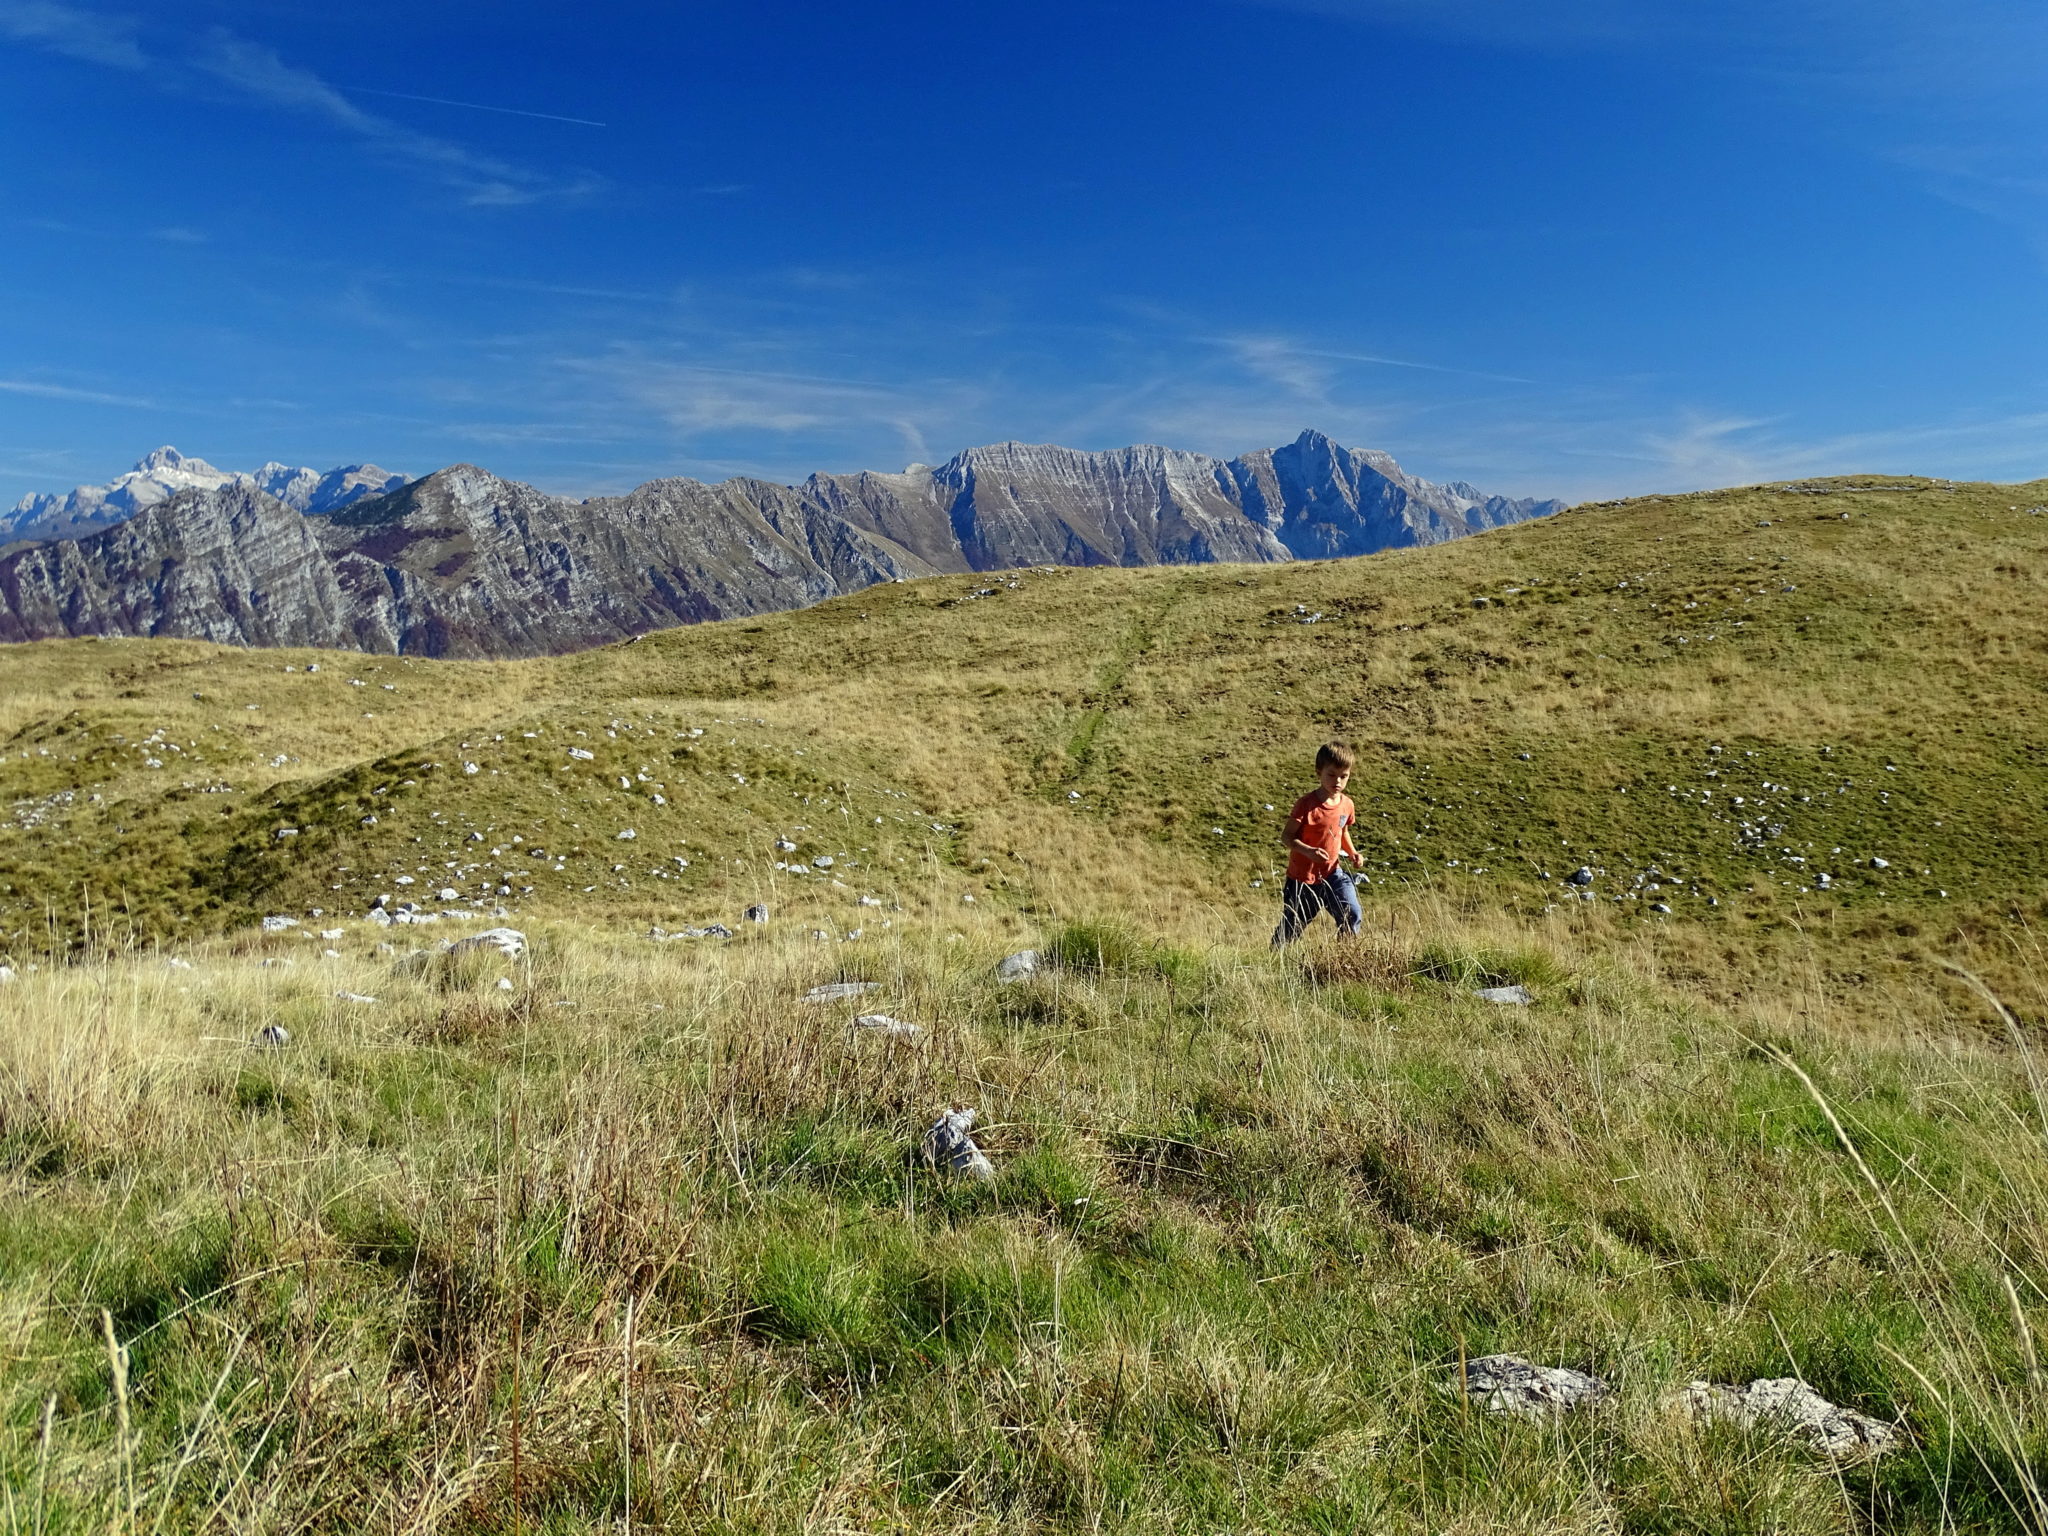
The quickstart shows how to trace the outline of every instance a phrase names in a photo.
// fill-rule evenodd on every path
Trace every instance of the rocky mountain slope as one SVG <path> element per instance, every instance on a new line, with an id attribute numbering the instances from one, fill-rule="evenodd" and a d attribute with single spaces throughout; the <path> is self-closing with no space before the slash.
<path id="1" fill-rule="evenodd" d="M 1291 561 L 1429 544 L 1551 513 L 1561 503 L 1499 497 L 1413 478 L 1384 453 L 1346 448 L 1308 431 L 1292 444 L 1227 461 L 1153 446 L 1098 453 L 1012 443 L 969 449 L 940 467 L 913 465 L 900 474 L 814 475 L 797 487 L 744 478 L 711 485 L 685 478 L 652 481 L 621 497 L 569 501 L 461 464 L 382 494 L 301 512 L 250 482 L 184 490 L 113 528 L 75 540 L 45 542 L 0 558 L 0 640 L 95 634 L 178 636 L 254 645 L 303 644 L 436 656 L 507 657 L 567 652 L 682 623 L 792 609 L 889 580 L 1040 565 L 1097 566 Z"/>
<path id="2" fill-rule="evenodd" d="M 0 548 L 22 542 L 80 538 L 124 521 L 185 491 L 217 491 L 230 486 L 253 487 L 303 513 L 321 513 L 397 489 L 408 478 L 367 463 L 343 466 L 324 472 L 269 461 L 254 472 L 222 471 L 206 461 L 164 445 L 146 456 L 131 470 L 104 485 L 78 486 L 69 492 L 29 495 L 0 516 Z"/>

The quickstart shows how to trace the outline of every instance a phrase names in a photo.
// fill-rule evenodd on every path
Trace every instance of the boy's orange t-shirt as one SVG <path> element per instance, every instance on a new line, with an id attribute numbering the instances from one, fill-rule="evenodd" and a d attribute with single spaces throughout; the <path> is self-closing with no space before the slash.
<path id="1" fill-rule="evenodd" d="M 1287 880 L 1314 883 L 1336 866 L 1335 857 L 1341 850 L 1345 828 L 1354 823 L 1355 809 L 1350 797 L 1340 794 L 1324 803 L 1319 789 L 1301 797 L 1291 810 L 1289 820 L 1301 824 L 1300 841 L 1323 849 L 1332 856 L 1332 862 L 1317 866 L 1298 850 L 1291 850 L 1286 875 Z"/>

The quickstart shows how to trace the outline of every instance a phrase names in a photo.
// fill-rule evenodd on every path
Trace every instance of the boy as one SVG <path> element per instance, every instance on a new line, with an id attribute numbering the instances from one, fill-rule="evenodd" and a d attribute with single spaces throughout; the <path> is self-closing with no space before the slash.
<path id="1" fill-rule="evenodd" d="M 1314 762 L 1320 785 L 1295 802 L 1281 836 L 1289 851 L 1281 920 L 1272 940 L 1275 949 L 1296 939 L 1321 910 L 1327 909 L 1342 933 L 1356 934 L 1362 916 L 1350 875 L 1340 867 L 1341 855 L 1360 861 L 1348 831 L 1355 818 L 1354 804 L 1343 792 L 1354 764 L 1354 755 L 1345 744 L 1332 741 L 1320 747 Z"/>

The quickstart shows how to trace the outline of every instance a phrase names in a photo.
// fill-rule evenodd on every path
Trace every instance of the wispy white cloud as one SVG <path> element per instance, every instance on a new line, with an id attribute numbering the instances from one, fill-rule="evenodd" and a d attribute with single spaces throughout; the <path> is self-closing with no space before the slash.
<path id="1" fill-rule="evenodd" d="M 1773 425 L 1769 420 L 1731 416 L 1704 416 L 1688 412 L 1668 427 L 1654 427 L 1641 433 L 1642 461 L 1656 464 L 1687 485 L 1755 480 L 1770 472 L 1762 467 L 1765 458 L 1783 459 L 1782 447 L 1758 438 L 1757 433 Z"/>
<path id="2" fill-rule="evenodd" d="M 1340 371 L 1327 365 L 1338 364 L 1402 369 L 1520 385 L 1535 385 L 1537 381 L 1522 377 L 1464 367 L 1305 344 L 1286 337 L 1263 335 L 1234 335 L 1214 339 L 1214 343 L 1230 349 L 1253 373 L 1313 398 L 1325 394 Z"/>
<path id="3" fill-rule="evenodd" d="M 274 107 L 319 119 L 362 140 L 378 151 L 431 172 L 463 193 L 465 201 L 474 206 L 509 206 L 582 195 L 594 189 L 593 179 L 556 180 L 443 139 L 420 133 L 358 107 L 341 91 L 311 71 L 286 63 L 274 50 L 221 29 L 212 33 L 196 58 L 198 67 L 253 99 Z"/>
<path id="4" fill-rule="evenodd" d="M 582 371 L 609 379 L 612 387 L 689 440 L 735 433 L 802 434 L 855 439 L 889 432 L 912 461 L 929 460 L 932 432 L 957 423 L 969 412 L 976 390 L 951 380 L 887 382 L 748 367 L 658 362 L 637 356 L 617 355 L 574 365 Z"/>
<path id="5" fill-rule="evenodd" d="M 0 0 L 0 39 L 105 67 L 144 72 L 171 88 L 197 74 L 226 85 L 250 101 L 322 121 L 391 160 L 427 174 L 459 193 L 471 206 L 513 206 L 583 197 L 600 185 L 593 175 L 557 176 L 539 172 L 408 127 L 360 107 L 316 72 L 287 63 L 271 48 L 219 27 L 210 32 L 186 59 L 154 57 L 142 46 L 132 21 L 50 0 Z"/>
<path id="6" fill-rule="evenodd" d="M 460 101 L 440 97 L 420 95 L 349 85 L 340 88 L 351 94 L 364 95 L 429 104 L 599 128 L 608 127 L 606 123 L 589 119 L 501 106 Z"/>
<path id="7" fill-rule="evenodd" d="M 148 67 L 148 60 L 136 40 L 133 25 L 124 20 L 105 16 L 45 0 L 0 0 L 0 38 L 85 62 L 123 70 L 140 71 Z"/>
<path id="8" fill-rule="evenodd" d="M 631 391 L 673 425 L 688 432 L 751 429 L 785 432 L 846 425 L 852 422 L 900 419 L 910 402 L 902 388 L 862 381 L 720 367 L 638 364 L 627 382 Z"/>
<path id="9" fill-rule="evenodd" d="M 154 408 L 155 402 L 142 398 L 26 380 L 0 379 L 0 392 L 26 396 L 84 403 L 127 407 Z"/>
<path id="10" fill-rule="evenodd" d="M 2027 412 L 1995 416 L 1967 417 L 1805 439 L 1784 435 L 1781 422 L 1696 417 L 1680 422 L 1672 433 L 1644 433 L 1644 447 L 1689 486 L 1714 486 L 1806 475 L 1866 472 L 1948 474 L 1966 478 L 2031 479 L 2048 472 L 2048 412 Z"/>
<path id="11" fill-rule="evenodd" d="M 410 412 L 364 421 L 364 455 L 416 465 L 470 458 L 573 495 L 611 491 L 666 474 L 798 480 L 813 470 L 887 469 L 944 459 L 968 445 L 1013 437 L 1089 449 L 1153 442 L 1225 456 L 1285 442 L 1312 426 L 1351 446 L 1381 448 L 1430 479 L 1463 479 L 1501 493 L 1588 498 L 1835 472 L 1909 472 L 2020 480 L 2048 470 L 2048 419 L 2018 411 L 1864 431 L 1837 431 L 1813 404 L 1756 406 L 1747 392 L 1686 391 L 1672 379 L 1557 378 L 1530 385 L 1517 376 L 1382 353 L 1350 336 L 1217 324 L 1198 315 L 1164 314 L 1087 325 L 990 312 L 970 335 L 949 322 L 972 304 L 942 302 L 949 325 L 932 323 L 929 291 L 879 275 L 851 299 L 831 288 L 791 290 L 788 272 L 763 272 L 747 283 L 664 292 L 590 288 L 605 303 L 550 305 L 548 326 L 514 333 L 464 333 L 412 284 L 366 274 L 348 290 L 355 323 L 378 325 L 407 350 Z"/>
<path id="12" fill-rule="evenodd" d="M 1312 405 L 1326 403 L 1335 374 L 1327 358 L 1281 337 L 1245 335 L 1222 338 L 1219 344 L 1228 349 L 1247 372 L 1290 393 L 1297 400 Z"/>
<path id="13" fill-rule="evenodd" d="M 2048 474 L 2048 412 L 1989 413 L 1850 432 L 1802 432 L 1796 419 L 1704 410 L 1639 406 L 1605 392 L 1589 390 L 1544 398 L 1542 411 L 1499 411 L 1442 422 L 1412 421 L 1407 425 L 1414 458 L 1429 472 L 1451 471 L 1490 488 L 1579 499 L 1719 487 L 1809 476 L 1862 473 L 1939 475 L 2000 481 L 2030 480 Z"/>

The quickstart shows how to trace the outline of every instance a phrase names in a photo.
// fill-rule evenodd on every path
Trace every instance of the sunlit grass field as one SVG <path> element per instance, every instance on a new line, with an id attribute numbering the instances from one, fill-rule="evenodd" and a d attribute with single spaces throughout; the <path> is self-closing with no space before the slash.
<path id="1" fill-rule="evenodd" d="M 1363 562 L 941 578 L 551 661 L 475 665 L 160 642 L 68 642 L 0 658 L 0 1216 L 0 1480 L 8 1531 L 2047 1531 L 2048 1405 L 2035 1337 L 2048 1322 L 2045 909 L 2048 489 L 1882 480 L 1639 501 Z M 1357 741 L 1367 933 L 1272 954 L 1279 819 L 1326 736 Z M 1882 1461 L 1835 1464 L 1779 1432 L 1692 1423 L 1671 1402 L 1688 1381 L 1792 1376 L 1907 1433 Z M 1494 1418 L 1456 1391 L 1460 1361 L 1499 1351 L 1594 1372 L 1616 1387 L 1609 1406 L 1545 1423 Z M 921 1135 L 953 1103 L 977 1108 L 995 1180 L 957 1182 L 917 1161 Z M 529 953 L 441 956 L 441 941 L 509 922 Z M 876 983 L 859 1001 L 801 1001 L 834 979 Z M 1009 984 L 995 965 L 1027 946 L 1049 963 Z M 853 1025 L 872 1010 L 918 1025 L 909 1041 Z M 1475 986 L 1525 983 L 1532 1006 L 1487 1005 Z M 373 923 L 377 898 L 435 922 Z M 715 921 L 735 938 L 651 939 Z"/>

